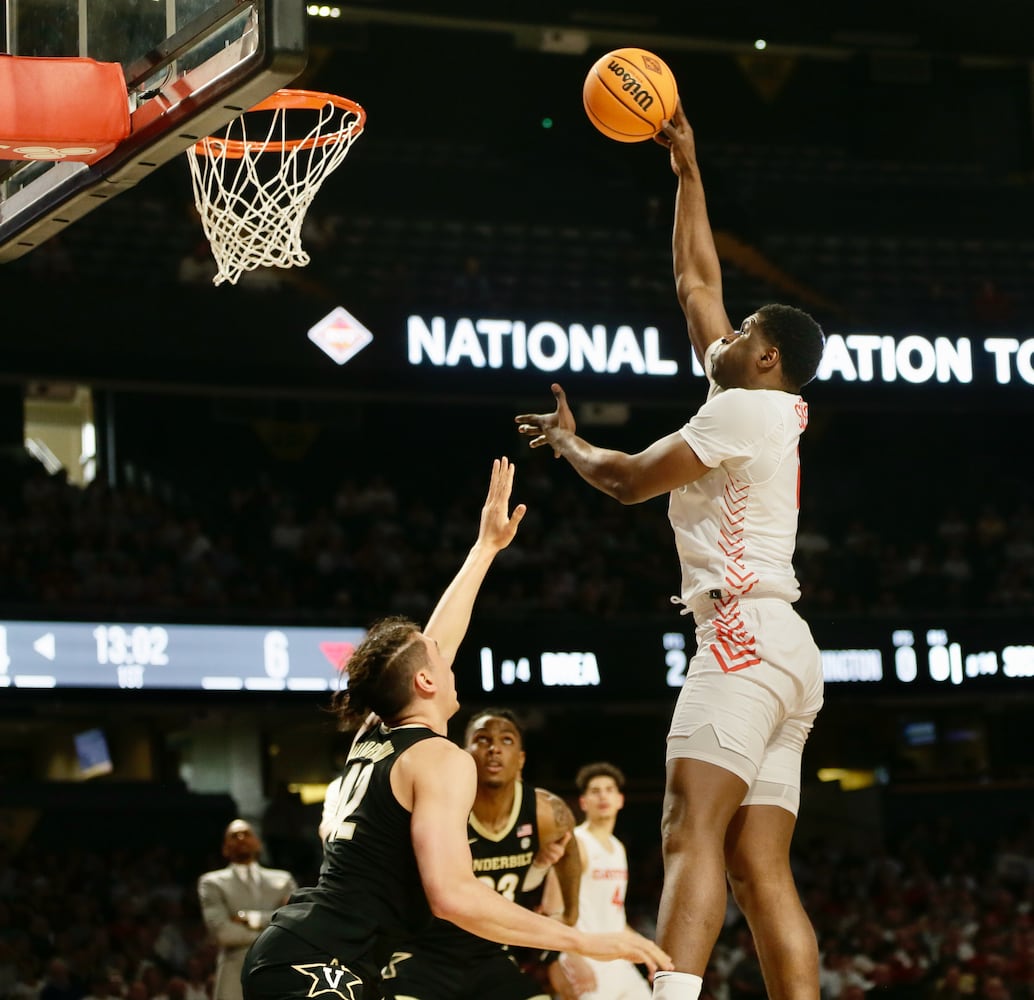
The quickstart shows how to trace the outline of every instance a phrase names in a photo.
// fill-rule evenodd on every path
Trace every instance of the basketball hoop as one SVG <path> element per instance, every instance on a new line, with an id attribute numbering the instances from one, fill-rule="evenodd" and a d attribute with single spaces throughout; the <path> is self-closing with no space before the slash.
<path id="1" fill-rule="evenodd" d="M 206 137 L 187 149 L 196 206 L 218 268 L 213 284 L 236 283 L 242 272 L 264 266 L 287 268 L 307 265 L 311 259 L 300 243 L 305 214 L 326 177 L 341 163 L 355 140 L 362 134 L 366 118 L 365 110 L 353 101 L 329 94 L 299 90 L 279 90 L 228 124 L 222 135 Z M 264 111 L 272 115 L 266 126 L 255 128 Z M 315 122 L 304 135 L 297 135 L 314 114 Z M 248 128 L 255 132 L 264 138 L 250 138 Z"/>

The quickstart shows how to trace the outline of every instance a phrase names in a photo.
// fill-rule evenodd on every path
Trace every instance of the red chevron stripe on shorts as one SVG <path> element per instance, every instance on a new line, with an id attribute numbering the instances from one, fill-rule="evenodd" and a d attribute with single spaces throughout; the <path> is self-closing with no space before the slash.
<path id="1" fill-rule="evenodd" d="M 754 649 L 744 649 L 730 646 L 726 643 L 715 642 L 711 644 L 710 649 L 723 672 L 733 672 L 756 665 L 761 662 Z"/>
<path id="2" fill-rule="evenodd" d="M 717 639 L 709 647 L 723 672 L 732 672 L 761 663 L 756 650 L 756 639 L 747 629 L 742 621 L 738 600 L 735 596 L 730 596 L 715 602 L 716 615 L 713 621 Z"/>

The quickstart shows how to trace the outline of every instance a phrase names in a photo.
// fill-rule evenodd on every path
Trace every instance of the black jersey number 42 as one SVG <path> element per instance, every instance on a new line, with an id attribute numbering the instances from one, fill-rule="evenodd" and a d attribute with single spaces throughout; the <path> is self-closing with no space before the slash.
<path id="1" fill-rule="evenodd" d="M 356 761 L 343 774 L 330 830 L 327 836 L 327 841 L 344 840 L 352 840 L 356 825 L 347 819 L 359 806 L 369 786 L 373 771 L 373 761 Z"/>

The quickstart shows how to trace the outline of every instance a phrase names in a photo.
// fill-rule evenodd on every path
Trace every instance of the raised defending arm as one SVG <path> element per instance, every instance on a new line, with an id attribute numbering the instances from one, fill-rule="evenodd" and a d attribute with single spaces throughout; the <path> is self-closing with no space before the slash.
<path id="1" fill-rule="evenodd" d="M 460 569 L 441 597 L 424 630 L 425 635 L 437 641 L 443 659 L 451 664 L 469 625 L 475 599 L 489 568 L 497 553 L 510 544 L 526 511 L 525 505 L 519 504 L 509 514 L 509 503 L 514 477 L 514 468 L 506 457 L 494 461 L 489 490 L 481 515 L 478 537 Z"/>

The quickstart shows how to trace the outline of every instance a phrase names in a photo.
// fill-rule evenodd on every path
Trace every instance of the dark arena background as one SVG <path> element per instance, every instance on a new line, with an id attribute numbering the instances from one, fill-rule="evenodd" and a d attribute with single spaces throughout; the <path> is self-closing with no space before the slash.
<path id="1" fill-rule="evenodd" d="M 581 79 L 600 54 L 630 44 L 657 52 L 674 71 L 695 136 L 733 324 L 772 300 L 808 308 L 829 336 L 820 377 L 809 386 L 797 557 L 802 612 L 823 651 L 827 700 L 806 750 L 796 851 L 798 880 L 823 953 L 823 998 L 964 996 L 1009 1000 L 1034 997 L 1034 318 L 1034 35 L 1025 3 L 760 4 L 562 3 L 370 3 L 307 7 L 307 64 L 294 86 L 346 96 L 366 108 L 366 130 L 314 199 L 303 231 L 307 268 L 257 270 L 219 288 L 180 154 L 27 253 L 0 262 L 0 997 L 34 998 L 60 957 L 87 994 L 97 977 L 119 976 L 122 996 L 159 1000 L 211 975 L 214 954 L 197 911 L 196 876 L 219 865 L 222 830 L 238 814 L 262 832 L 268 862 L 310 883 L 319 868 L 319 804 L 349 745 L 326 711 L 337 660 L 382 613 L 425 619 L 472 542 L 493 456 L 516 461 L 515 498 L 530 508 L 517 540 L 490 571 L 456 667 L 462 706 L 454 736 L 477 707 L 506 704 L 527 720 L 527 778 L 577 803 L 573 777 L 582 763 L 606 758 L 627 772 L 627 804 L 615 830 L 630 849 L 629 919 L 649 933 L 660 892 L 660 813 L 667 721 L 695 638 L 669 601 L 680 580 L 664 499 L 625 509 L 595 492 L 545 450 L 531 452 L 513 427 L 515 413 L 551 409 L 550 382 L 560 381 L 592 442 L 634 452 L 688 420 L 704 396 L 673 287 L 670 240 L 675 179 L 659 145 L 614 143 L 593 130 L 581 107 Z M 741 919 L 732 903 L 704 995 L 723 1000 L 763 997 Z M 336 314 L 370 333 L 341 364 L 318 343 Z"/>

